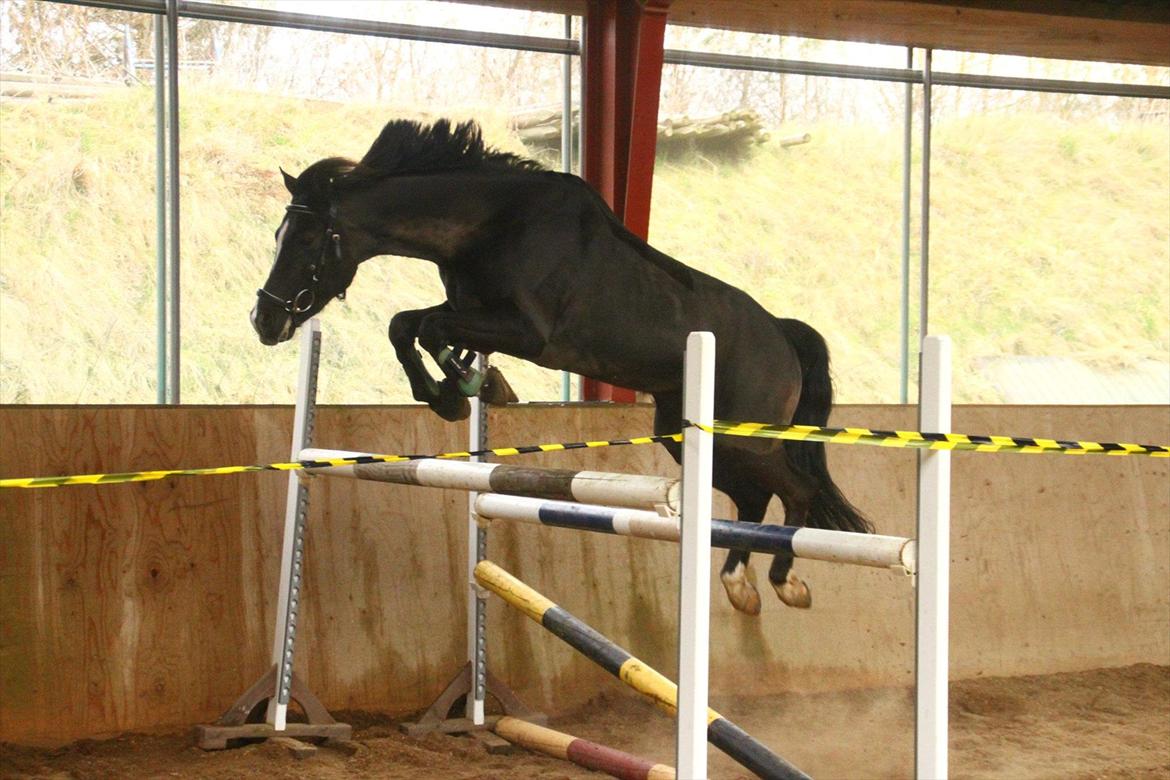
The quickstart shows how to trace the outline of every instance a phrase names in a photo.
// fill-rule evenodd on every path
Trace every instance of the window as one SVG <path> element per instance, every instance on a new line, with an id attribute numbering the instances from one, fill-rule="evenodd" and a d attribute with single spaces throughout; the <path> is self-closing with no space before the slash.
<path id="1" fill-rule="evenodd" d="M 1170 403 L 1170 153 L 1166 141 L 1166 104 L 1140 99 L 940 87 L 935 90 L 932 164 L 931 329 L 951 335 L 955 344 L 954 396 L 956 403 Z"/>
<path id="2" fill-rule="evenodd" d="M 44 2 L 5 2 L 0 37 L 5 71 L 0 87 L 0 388 L 0 403 L 148 403 L 156 400 L 156 241 L 155 94 L 152 61 L 153 16 Z"/>
<path id="3" fill-rule="evenodd" d="M 955 340 L 955 400 L 960 403 L 1167 403 L 1170 399 L 1170 153 L 1165 142 L 1170 69 L 938 51 L 933 53 L 929 324 Z M 361 156 L 386 120 L 397 117 L 477 119 L 490 143 L 562 168 L 559 135 L 564 98 L 581 63 L 575 55 L 523 50 L 577 35 L 563 16 L 452 2 L 216 2 L 226 20 L 179 18 L 182 401 L 205 403 L 288 403 L 295 379 L 295 346 L 265 348 L 254 338 L 246 317 L 272 262 L 272 233 L 287 199 L 276 168 L 298 171 L 322 156 Z M 650 242 L 687 263 L 748 290 L 775 315 L 807 320 L 829 340 L 841 403 L 890 403 L 911 399 L 917 342 L 923 89 L 904 48 L 668 26 Z M 159 289 L 158 93 L 154 63 L 156 16 L 43 0 L 11 0 L 3 5 L 0 45 L 5 63 L 0 104 L 0 403 L 149 403 L 158 393 Z M 327 309 L 320 400 L 332 403 L 393 403 L 413 400 L 385 334 L 392 313 L 435 303 L 443 296 L 434 267 L 419 260 L 380 257 L 362 266 L 347 302 Z M 562 375 L 505 357 L 495 359 L 524 401 L 562 398 Z M 1119 85 L 1161 86 L 1160 97 L 1125 96 Z M 1052 79 L 1108 84 L 1053 88 Z M 381 25 L 382 36 L 358 34 L 362 25 Z M 908 93 L 912 143 L 905 146 Z"/>

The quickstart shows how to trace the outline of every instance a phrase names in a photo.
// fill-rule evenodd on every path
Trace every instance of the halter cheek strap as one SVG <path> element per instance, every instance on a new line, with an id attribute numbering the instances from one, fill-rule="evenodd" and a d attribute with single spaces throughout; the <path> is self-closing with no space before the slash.
<path id="1" fill-rule="evenodd" d="M 333 254 L 338 262 L 342 261 L 341 236 L 332 228 L 337 214 L 336 206 L 331 205 L 325 233 L 327 238 L 318 263 L 312 267 L 313 273 L 311 286 L 303 289 L 290 300 L 286 300 L 262 287 L 257 290 L 257 295 L 265 297 L 281 306 L 286 313 L 293 314 L 303 313 L 311 308 L 315 301 L 317 285 L 328 258 L 330 244 L 333 248 Z M 286 206 L 286 212 L 317 216 L 317 212 L 305 204 L 292 203 Z M 344 291 L 335 296 L 340 300 L 346 299 Z"/>

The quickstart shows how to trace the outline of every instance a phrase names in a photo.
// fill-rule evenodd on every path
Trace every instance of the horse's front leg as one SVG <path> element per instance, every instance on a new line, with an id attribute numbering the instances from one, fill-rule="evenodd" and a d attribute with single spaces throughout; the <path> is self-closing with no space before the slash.
<path id="1" fill-rule="evenodd" d="M 389 337 L 410 384 L 413 397 L 417 400 L 428 404 L 435 412 L 448 421 L 466 419 L 470 413 L 470 406 L 459 390 L 456 382 L 449 378 L 439 382 L 432 377 L 423 362 L 421 354 L 415 347 L 421 325 L 426 317 L 439 313 L 450 311 L 450 303 L 445 303 L 419 310 L 402 311 L 393 317 L 389 325 Z"/>
<path id="2" fill-rule="evenodd" d="M 517 400 L 498 371 L 492 370 L 485 374 L 474 369 L 470 361 L 470 355 L 460 358 L 460 353 L 465 350 L 487 354 L 500 352 L 530 360 L 538 357 L 546 344 L 530 321 L 516 307 L 507 306 L 499 308 L 436 312 L 425 317 L 419 329 L 419 344 L 431 354 L 450 380 L 455 381 L 461 392 L 468 396 L 479 395 L 490 402 L 494 402 L 486 393 L 502 401 Z"/>

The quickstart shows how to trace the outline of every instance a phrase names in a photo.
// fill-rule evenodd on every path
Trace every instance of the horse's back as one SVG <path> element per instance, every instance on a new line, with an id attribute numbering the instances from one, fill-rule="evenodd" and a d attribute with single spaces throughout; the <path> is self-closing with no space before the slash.
<path id="1" fill-rule="evenodd" d="M 498 247 L 486 258 L 508 276 L 512 300 L 529 315 L 548 345 L 540 363 L 648 392 L 679 391 L 687 334 L 695 330 L 715 333 L 720 385 L 729 388 L 719 393 L 728 411 L 765 415 L 762 419 L 777 419 L 777 391 L 799 386 L 799 361 L 773 316 L 745 291 L 690 267 L 636 237 L 621 224 L 597 193 L 577 177 L 542 172 L 510 190 L 509 230 L 500 233 Z"/>

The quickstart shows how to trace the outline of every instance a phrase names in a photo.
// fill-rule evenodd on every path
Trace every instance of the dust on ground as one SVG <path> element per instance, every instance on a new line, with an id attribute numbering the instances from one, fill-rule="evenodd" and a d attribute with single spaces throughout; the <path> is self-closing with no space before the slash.
<path id="1" fill-rule="evenodd" d="M 1147 780 L 1170 777 L 1170 667 L 1142 664 L 1123 668 L 1043 676 L 975 679 L 952 683 L 950 695 L 950 765 L 953 778 L 1097 780 Z M 193 746 L 190 733 L 153 735 L 128 734 L 112 740 L 87 740 L 51 750 L 0 744 L 0 778 L 197 778 L 255 780 L 262 778 L 384 778 L 391 780 L 577 779 L 602 776 L 560 761 L 520 750 L 510 755 L 489 755 L 476 739 L 433 734 L 416 739 L 399 734 L 396 720 L 370 713 L 335 713 L 356 728 L 350 750 L 322 746 L 313 757 L 297 761 L 280 743 L 265 742 L 225 751 L 205 752 Z M 880 689 L 831 694 L 793 694 L 764 698 L 716 697 L 711 706 L 816 778 L 856 779 L 913 777 L 913 694 L 908 689 Z M 671 721 L 636 695 L 617 690 L 551 722 L 553 727 L 664 763 L 672 763 L 674 735 Z M 719 779 L 751 777 L 712 747 L 709 776 Z"/>

